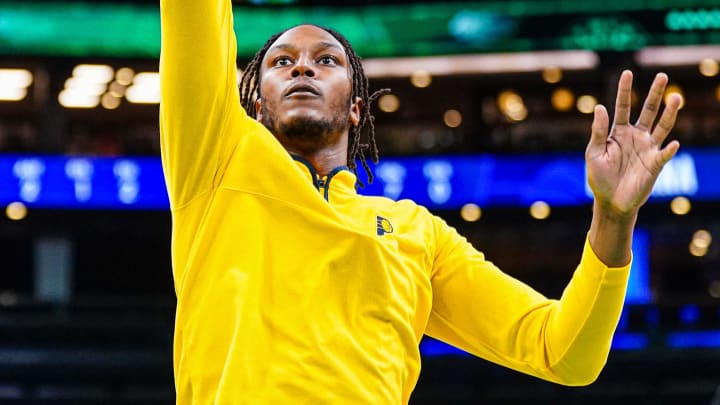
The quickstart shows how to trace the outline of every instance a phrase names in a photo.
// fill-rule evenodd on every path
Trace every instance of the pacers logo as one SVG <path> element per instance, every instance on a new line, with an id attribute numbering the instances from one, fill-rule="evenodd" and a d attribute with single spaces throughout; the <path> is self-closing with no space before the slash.
<path id="1" fill-rule="evenodd" d="M 387 233 L 392 233 L 393 231 L 393 227 L 389 220 L 383 217 L 379 216 L 377 216 L 377 234 L 378 236 L 382 236 Z"/>

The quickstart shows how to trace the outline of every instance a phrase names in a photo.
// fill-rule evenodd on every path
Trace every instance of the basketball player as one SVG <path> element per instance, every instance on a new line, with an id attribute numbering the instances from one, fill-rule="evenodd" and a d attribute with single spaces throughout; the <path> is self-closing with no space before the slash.
<path id="1" fill-rule="evenodd" d="M 658 123 L 654 125 L 668 76 L 657 74 L 636 124 L 629 123 L 632 75 L 628 70 L 620 76 L 613 126 L 604 107 L 597 105 L 586 155 L 588 179 L 594 195 L 593 216 L 578 266 L 560 300 L 549 299 L 500 271 L 448 224 L 412 202 L 357 195 L 356 162 L 376 157 L 369 104 L 377 94 L 370 94 L 362 67 L 350 44 L 337 32 L 311 25 L 299 25 L 271 38 L 247 67 L 240 93 L 236 85 L 236 49 L 230 0 L 161 0 L 162 27 L 161 86 L 161 129 L 162 157 L 173 216 L 172 256 L 177 305 L 174 351 L 175 380 L 178 404 L 407 404 L 420 370 L 419 343 L 424 333 L 501 365 L 557 383 L 582 386 L 595 380 L 604 366 L 623 303 L 631 258 L 631 238 L 639 207 L 646 201 L 659 172 L 680 147 L 675 140 L 661 147 L 674 124 L 680 98 L 671 97 Z M 367 152 L 359 139 L 364 128 L 370 138 Z"/>

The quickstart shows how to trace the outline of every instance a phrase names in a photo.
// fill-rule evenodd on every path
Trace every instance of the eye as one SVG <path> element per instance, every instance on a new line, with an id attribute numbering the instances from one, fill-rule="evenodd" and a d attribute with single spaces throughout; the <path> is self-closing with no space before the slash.
<path id="1" fill-rule="evenodd" d="M 292 61 L 289 57 L 285 56 L 281 56 L 276 58 L 275 58 L 273 62 L 273 66 L 288 66 L 292 64 Z"/>
<path id="2" fill-rule="evenodd" d="M 335 57 L 330 55 L 326 55 L 319 58 L 318 61 L 319 64 L 332 66 L 336 65 L 337 61 Z"/>

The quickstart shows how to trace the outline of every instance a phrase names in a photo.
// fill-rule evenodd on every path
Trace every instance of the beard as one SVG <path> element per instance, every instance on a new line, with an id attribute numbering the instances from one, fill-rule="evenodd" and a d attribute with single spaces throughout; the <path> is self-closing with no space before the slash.
<path id="1" fill-rule="evenodd" d="M 338 117 L 333 119 L 324 118 L 320 119 L 308 117 L 298 117 L 289 121 L 278 122 L 272 114 L 265 114 L 260 122 L 274 134 L 282 134 L 288 139 L 307 141 L 319 141 L 329 139 L 332 135 L 343 131 L 347 124 L 347 118 Z"/>
<path id="2" fill-rule="evenodd" d="M 299 141 L 303 143 L 316 143 L 321 144 L 344 132 L 348 129 L 350 113 L 346 106 L 338 106 L 332 109 L 339 112 L 328 117 L 317 118 L 319 117 L 299 116 L 292 119 L 278 120 L 276 115 L 272 108 L 267 108 L 264 103 L 262 106 L 262 117 L 260 122 L 272 133 L 278 136 L 282 136 L 289 140 Z"/>

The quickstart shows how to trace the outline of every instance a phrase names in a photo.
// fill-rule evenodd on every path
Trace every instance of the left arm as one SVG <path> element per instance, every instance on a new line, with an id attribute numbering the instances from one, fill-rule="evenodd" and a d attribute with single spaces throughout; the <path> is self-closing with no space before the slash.
<path id="1" fill-rule="evenodd" d="M 624 70 L 619 81 L 613 128 L 608 136 L 609 119 L 606 109 L 601 105 L 596 106 L 591 138 L 585 153 L 589 183 L 594 195 L 593 217 L 589 235 L 590 243 L 602 261 L 611 266 L 619 266 L 630 262 L 631 238 L 639 208 L 645 203 L 662 168 L 678 152 L 679 144 L 675 139 L 662 149 L 662 144 L 674 125 L 680 103 L 680 96 L 674 95 L 669 98 L 666 108 L 654 130 L 650 132 L 660 107 L 668 77 L 664 74 L 657 74 L 636 125 L 629 124 L 632 81 L 632 73 Z"/>
<path id="2" fill-rule="evenodd" d="M 433 300 L 432 308 L 426 329 L 426 334 L 460 348 L 477 356 L 509 368 L 553 382 L 569 385 L 586 385 L 595 380 L 605 364 L 613 333 L 621 312 L 630 265 L 611 269 L 599 259 L 586 240 L 581 261 L 560 300 L 548 299 L 527 285 L 501 271 L 442 220 L 435 218 L 436 234 L 439 238 L 432 276 Z"/>
<path id="3" fill-rule="evenodd" d="M 667 75 L 657 75 L 636 125 L 629 125 L 632 74 L 626 70 L 620 79 L 613 127 L 608 136 L 609 118 L 604 106 L 596 106 L 591 138 L 586 153 L 588 180 L 594 195 L 593 217 L 580 264 L 560 300 L 549 300 L 526 285 L 504 274 L 441 220 L 436 220 L 436 253 L 432 275 L 433 305 L 426 333 L 493 362 L 545 379 L 569 385 L 585 385 L 595 380 L 605 364 L 613 334 L 623 306 L 631 255 L 632 234 L 638 211 L 648 198 L 653 185 L 662 168 L 677 152 L 679 145 L 675 140 L 663 148 L 661 146 L 674 124 L 680 101 L 677 96 L 670 97 L 666 108 L 654 130 L 650 132 L 657 114 L 667 82 Z"/>

